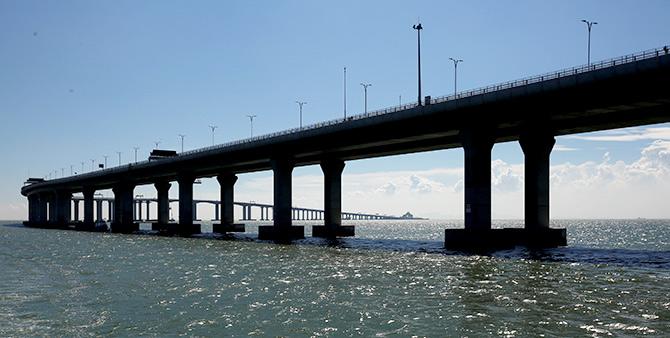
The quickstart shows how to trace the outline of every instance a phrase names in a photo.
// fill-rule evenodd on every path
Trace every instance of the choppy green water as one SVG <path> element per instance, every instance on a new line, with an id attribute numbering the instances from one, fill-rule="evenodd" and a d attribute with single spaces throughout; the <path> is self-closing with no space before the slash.
<path id="1" fill-rule="evenodd" d="M 288 246 L 256 241 L 253 234 L 222 239 L 206 238 L 188 239 L 141 235 L 120 235 L 23 228 L 0 223 L 0 336 L 134 336 L 138 335 L 267 336 L 542 336 L 670 335 L 670 221 L 602 221 L 560 221 L 553 225 L 567 227 L 570 247 L 534 252 L 518 249 L 483 256 L 455 254 L 442 249 L 443 228 L 463 226 L 452 222 L 413 221 L 401 222 L 356 222 L 357 238 L 331 242 L 310 238 Z"/>

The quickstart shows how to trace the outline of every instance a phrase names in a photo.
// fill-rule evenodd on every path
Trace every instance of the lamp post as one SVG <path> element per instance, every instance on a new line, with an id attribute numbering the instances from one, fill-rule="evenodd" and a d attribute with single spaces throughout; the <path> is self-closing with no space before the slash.
<path id="1" fill-rule="evenodd" d="M 118 151 L 116 152 L 118 155 L 119 167 L 121 164 L 121 152 Z"/>
<path id="2" fill-rule="evenodd" d="M 256 115 L 246 115 L 250 120 L 250 137 L 253 137 L 253 119 L 258 116 Z"/>
<path id="3" fill-rule="evenodd" d="M 182 134 L 177 135 L 181 138 L 181 151 L 183 154 L 184 150 L 184 137 L 187 135 Z"/>
<path id="4" fill-rule="evenodd" d="M 300 128 L 302 128 L 302 115 L 303 105 L 307 103 L 308 102 L 300 101 L 294 101 L 299 105 L 300 123 Z"/>
<path id="5" fill-rule="evenodd" d="M 371 86 L 373 85 L 369 83 L 360 83 L 361 87 L 362 85 L 364 89 L 364 111 L 367 115 L 367 89 L 370 85 Z"/>
<path id="6" fill-rule="evenodd" d="M 212 145 L 213 147 L 214 143 L 214 136 L 215 130 L 219 127 L 214 125 L 209 125 L 210 130 L 211 129 Z"/>
<path id="7" fill-rule="evenodd" d="M 456 95 L 457 91 L 457 64 L 464 61 L 460 59 L 455 59 L 450 57 L 449 59 L 454 62 L 454 95 Z"/>
<path id="8" fill-rule="evenodd" d="M 70 165 L 70 170 L 72 176 L 74 174 L 73 169 L 73 165 Z"/>
<path id="9" fill-rule="evenodd" d="M 104 167 L 106 170 L 107 166 L 107 161 L 108 155 L 103 155 L 104 159 Z"/>
<path id="10" fill-rule="evenodd" d="M 155 147 L 155 149 L 159 149 L 159 146 L 161 142 L 159 139 L 158 141 L 154 141 Z"/>
<path id="11" fill-rule="evenodd" d="M 421 66 L 420 59 L 421 61 L 420 52 L 420 32 L 423 28 L 420 22 L 416 25 L 413 25 L 413 29 L 417 30 L 417 34 L 418 60 L 418 105 L 421 106 Z"/>
<path id="12" fill-rule="evenodd" d="M 83 174 L 84 170 L 84 163 L 82 160 L 81 165 L 81 171 Z"/>
<path id="13" fill-rule="evenodd" d="M 346 120 L 347 113 L 346 96 L 346 67 L 344 67 L 344 83 L 343 87 L 344 91 L 344 117 Z"/>
<path id="14" fill-rule="evenodd" d="M 94 164 L 95 160 L 93 159 L 91 159 L 91 171 L 94 171 Z"/>
<path id="15" fill-rule="evenodd" d="M 590 46 L 591 34 L 592 26 L 599 23 L 586 20 L 582 20 L 587 26 L 588 32 L 588 36 L 587 55 L 587 63 L 590 67 Z"/>
<path id="16" fill-rule="evenodd" d="M 133 146 L 135 158 L 135 163 L 137 163 L 137 152 L 139 148 L 140 147 L 136 146 L 134 148 Z M 157 146 L 156 148 L 158 148 Z"/>

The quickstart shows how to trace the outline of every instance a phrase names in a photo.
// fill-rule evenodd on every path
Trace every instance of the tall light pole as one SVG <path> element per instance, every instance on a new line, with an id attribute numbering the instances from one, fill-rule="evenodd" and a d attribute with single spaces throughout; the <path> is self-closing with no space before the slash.
<path id="1" fill-rule="evenodd" d="M 344 117 L 346 120 L 347 112 L 346 95 L 346 67 L 344 67 L 344 103 Z"/>
<path id="2" fill-rule="evenodd" d="M 71 174 L 69 175 L 73 175 L 74 174 L 73 169 L 73 165 L 70 165 L 70 170 Z"/>
<path id="3" fill-rule="evenodd" d="M 66 176 L 64 174 L 64 170 L 66 169 L 62 168 L 61 169 L 61 177 L 62 177 Z"/>
<path id="4" fill-rule="evenodd" d="M 369 83 L 360 83 L 361 87 L 362 85 L 364 89 L 364 111 L 367 115 L 367 89 L 370 85 L 371 86 L 373 85 Z"/>
<path id="5" fill-rule="evenodd" d="M 140 147 L 136 146 L 134 148 L 133 146 L 135 158 L 135 163 L 137 163 L 137 153 L 139 148 Z M 156 145 L 156 148 L 158 148 L 158 145 Z"/>
<path id="6" fill-rule="evenodd" d="M 256 115 L 246 115 L 250 120 L 250 134 L 252 138 L 253 136 L 253 119 L 258 116 Z"/>
<path id="7" fill-rule="evenodd" d="M 84 171 L 84 163 L 86 163 L 82 161 L 81 164 L 81 173 L 85 172 Z"/>
<path id="8" fill-rule="evenodd" d="M 590 67 L 590 48 L 591 34 L 592 26 L 599 23 L 586 20 L 581 20 L 587 25 L 588 33 L 588 38 L 587 57 L 587 63 Z"/>
<path id="9" fill-rule="evenodd" d="M 93 159 L 91 159 L 91 171 L 94 171 L 94 164 L 95 160 Z"/>
<path id="10" fill-rule="evenodd" d="M 418 105 L 421 106 L 421 65 L 420 60 L 421 62 L 420 47 L 420 31 L 423 29 L 421 23 L 416 24 L 418 25 L 413 25 L 413 29 L 417 30 L 418 61 Z"/>
<path id="11" fill-rule="evenodd" d="M 214 134 L 215 130 L 219 127 L 214 125 L 209 125 L 210 130 L 211 128 L 212 146 L 215 144 L 214 141 Z"/>
<path id="12" fill-rule="evenodd" d="M 103 155 L 104 159 L 104 167 L 106 170 L 107 166 L 107 161 L 108 155 Z"/>
<path id="13" fill-rule="evenodd" d="M 155 147 L 155 149 L 159 149 L 159 146 L 161 142 L 159 139 L 158 141 L 154 141 Z"/>
<path id="14" fill-rule="evenodd" d="M 454 95 L 456 95 L 457 91 L 457 64 L 464 61 L 460 59 L 455 59 L 450 57 L 449 59 L 454 62 Z"/>
<path id="15" fill-rule="evenodd" d="M 178 135 L 181 139 L 181 151 L 183 154 L 184 150 L 184 137 L 187 135 L 182 134 L 178 134 Z"/>
<path id="16" fill-rule="evenodd" d="M 294 101 L 299 105 L 300 121 L 300 128 L 302 128 L 302 115 L 303 105 L 307 103 L 308 102 L 300 101 Z"/>
<path id="17" fill-rule="evenodd" d="M 119 151 L 116 152 L 118 155 L 119 167 L 121 164 L 121 152 Z"/>

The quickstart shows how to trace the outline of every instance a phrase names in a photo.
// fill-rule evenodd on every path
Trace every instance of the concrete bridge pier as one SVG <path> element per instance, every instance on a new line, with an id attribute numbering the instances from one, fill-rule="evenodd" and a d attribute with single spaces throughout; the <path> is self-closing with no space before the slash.
<path id="1" fill-rule="evenodd" d="M 535 131 L 521 134 L 519 142 L 524 154 L 524 213 L 525 223 L 524 244 L 528 246 L 551 247 L 567 245 L 566 229 L 553 229 L 549 228 L 550 212 L 550 154 L 555 142 L 554 136 L 548 131 L 533 129 Z"/>
<path id="2" fill-rule="evenodd" d="M 304 226 L 292 226 L 292 171 L 294 167 L 294 163 L 288 159 L 273 159 L 271 163 L 273 171 L 273 226 L 259 226 L 259 239 L 266 240 L 285 240 L 300 239 L 304 238 Z"/>
<path id="3" fill-rule="evenodd" d="M 338 160 L 330 160 L 328 161 L 322 161 L 320 165 L 324 174 L 324 226 L 312 226 L 312 233 L 314 237 L 328 237 L 326 238 L 353 236 L 355 235 L 355 226 L 342 226 L 341 197 L 341 175 L 345 166 L 344 161 Z"/>
<path id="4" fill-rule="evenodd" d="M 96 200 L 96 221 L 102 221 L 103 219 L 103 202 L 102 200 L 98 200 L 97 202 Z"/>
<path id="5" fill-rule="evenodd" d="M 476 129 L 465 129 L 460 131 L 461 142 L 464 150 L 464 207 L 465 229 L 445 229 L 445 247 L 452 249 L 463 249 L 490 247 L 495 246 L 498 239 L 491 229 L 491 152 L 495 139 L 493 129 L 484 127 Z"/>
<path id="6" fill-rule="evenodd" d="M 153 184 L 157 192 L 157 218 L 156 222 L 152 223 L 152 230 L 159 231 L 168 231 L 169 217 L 169 190 L 171 186 L 170 182 L 164 181 Z"/>
<path id="7" fill-rule="evenodd" d="M 146 206 L 146 216 L 145 220 L 148 221 L 150 220 L 150 202 L 152 202 L 148 200 L 145 202 Z"/>
<path id="8" fill-rule="evenodd" d="M 137 210 L 137 219 L 140 223 L 141 222 L 143 221 L 142 214 L 142 201 L 138 200 L 137 202 L 136 200 Z"/>
<path id="9" fill-rule="evenodd" d="M 94 229 L 93 210 L 94 200 L 94 196 L 95 190 L 91 188 L 84 188 L 82 192 L 84 200 L 84 218 L 83 223 L 76 224 L 76 229 L 79 230 L 90 231 Z M 78 209 L 76 205 L 74 210 Z"/>
<path id="10" fill-rule="evenodd" d="M 39 226 L 39 218 L 38 213 L 40 201 L 39 194 L 33 194 L 27 195 L 28 199 L 28 220 L 25 222 L 23 222 L 24 226 L 36 227 Z"/>
<path id="11" fill-rule="evenodd" d="M 70 220 L 70 217 L 72 194 L 70 191 L 59 190 L 54 192 L 51 196 L 49 203 L 49 227 L 58 228 L 68 228 Z"/>
<path id="12" fill-rule="evenodd" d="M 79 221 L 79 200 L 73 200 L 73 210 L 74 214 L 72 220 L 75 222 Z"/>
<path id="13" fill-rule="evenodd" d="M 133 213 L 134 203 L 133 191 L 135 187 L 133 184 L 126 182 L 115 185 L 112 190 L 114 194 L 114 218 L 111 227 L 112 232 L 119 233 L 130 233 L 139 230 L 139 224 L 134 221 Z"/>
<path id="14" fill-rule="evenodd" d="M 108 221 L 112 222 L 111 221 L 113 220 L 113 202 L 111 201 L 107 201 L 108 211 Z"/>
<path id="15" fill-rule="evenodd" d="M 239 177 L 232 173 L 222 173 L 216 176 L 220 186 L 220 194 L 221 222 L 213 224 L 213 232 L 217 233 L 236 232 L 245 232 L 245 226 L 246 225 L 234 222 L 234 186 Z M 219 219 L 219 205 L 216 205 L 216 218 Z"/>
<path id="16" fill-rule="evenodd" d="M 194 215 L 193 190 L 193 186 L 195 179 L 195 177 L 189 174 L 183 174 L 178 177 L 179 191 L 179 225 L 177 231 L 178 234 L 184 236 L 188 236 L 201 233 L 200 224 L 194 224 Z"/>

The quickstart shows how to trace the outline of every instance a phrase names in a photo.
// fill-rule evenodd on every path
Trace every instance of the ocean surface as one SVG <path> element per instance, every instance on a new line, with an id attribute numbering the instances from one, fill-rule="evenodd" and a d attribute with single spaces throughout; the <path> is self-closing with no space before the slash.
<path id="1" fill-rule="evenodd" d="M 567 227 L 569 247 L 531 252 L 523 248 L 476 255 L 443 250 L 443 228 L 462 227 L 461 221 L 410 221 L 355 221 L 357 237 L 333 241 L 310 238 L 286 245 L 256 240 L 257 223 L 248 224 L 248 234 L 220 237 L 205 234 L 199 238 L 164 237 L 153 235 L 124 235 L 24 228 L 16 222 L 0 222 L 0 337 L 9 336 L 277 336 L 450 337 L 465 336 L 546 337 L 670 336 L 670 220 L 587 220 L 553 221 L 552 227 Z M 498 221 L 495 226 L 522 226 L 520 221 Z M 296 222 L 305 225 L 307 234 L 311 233 L 310 222 Z"/>

